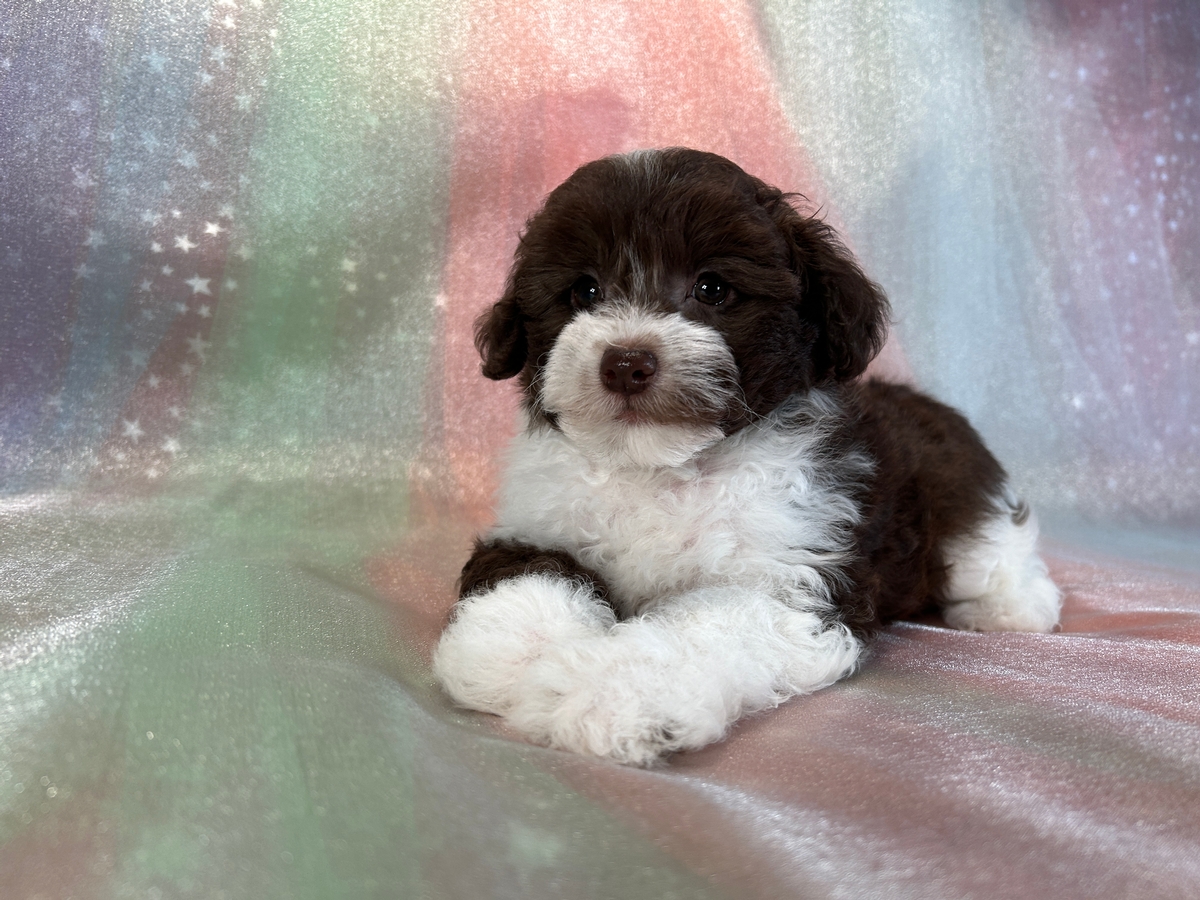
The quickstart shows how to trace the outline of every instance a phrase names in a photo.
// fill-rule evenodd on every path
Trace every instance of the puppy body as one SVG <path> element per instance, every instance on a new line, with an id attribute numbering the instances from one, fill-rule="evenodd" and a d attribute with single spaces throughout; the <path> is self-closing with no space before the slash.
<path id="1" fill-rule="evenodd" d="M 480 323 L 479 342 L 490 377 L 520 376 L 526 399 L 526 427 L 511 447 L 496 525 L 464 568 L 460 600 L 434 656 L 435 674 L 458 704 L 499 714 L 538 742 L 638 765 L 719 739 L 739 716 L 826 685 L 853 671 L 875 631 L 887 620 L 941 606 L 950 625 L 974 629 L 1049 630 L 1057 622 L 1058 596 L 1033 548 L 1037 530 L 1026 509 L 1008 495 L 1003 471 L 959 414 L 907 388 L 855 380 L 882 342 L 887 303 L 823 224 L 800 216 L 781 194 L 719 157 L 684 149 L 605 159 L 583 168 L 552 194 L 523 237 L 505 296 Z"/>

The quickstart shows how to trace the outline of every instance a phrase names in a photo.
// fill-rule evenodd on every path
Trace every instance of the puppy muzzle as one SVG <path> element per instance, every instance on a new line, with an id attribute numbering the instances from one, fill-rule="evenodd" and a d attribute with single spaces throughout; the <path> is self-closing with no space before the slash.
<path id="1" fill-rule="evenodd" d="M 579 313 L 559 334 L 541 377 L 543 407 L 554 415 L 563 433 L 593 459 L 615 465 L 678 465 L 725 435 L 720 424 L 729 419 L 738 399 L 737 368 L 722 336 L 712 328 L 686 319 L 678 313 L 662 314 L 622 305 Z"/>

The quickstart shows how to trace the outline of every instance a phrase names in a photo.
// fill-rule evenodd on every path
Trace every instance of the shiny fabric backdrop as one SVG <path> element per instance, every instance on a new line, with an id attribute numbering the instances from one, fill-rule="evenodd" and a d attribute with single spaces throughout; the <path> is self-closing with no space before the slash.
<path id="1" fill-rule="evenodd" d="M 1194 897 L 1200 894 L 1200 413 L 1200 166 L 1200 8 L 1186 0 L 922 0 L 651 2 L 351 0 L 11 0 L 0 7 L 0 897 Z M 1059 635 L 959 635 L 926 623 L 893 626 L 859 677 L 740 725 L 727 742 L 643 773 L 523 745 L 487 717 L 452 710 L 429 680 L 428 655 L 473 530 L 486 524 L 498 453 L 513 428 L 513 390 L 480 378 L 469 323 L 497 295 L 523 218 L 577 164 L 608 152 L 673 143 L 709 148 L 810 199 L 838 227 L 894 301 L 897 322 L 878 371 L 917 382 L 968 413 L 1042 512 L 1052 568 L 1068 598 Z"/>

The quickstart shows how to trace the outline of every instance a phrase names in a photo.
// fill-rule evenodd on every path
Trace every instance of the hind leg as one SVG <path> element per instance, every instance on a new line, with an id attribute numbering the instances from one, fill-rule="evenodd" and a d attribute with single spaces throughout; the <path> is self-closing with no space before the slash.
<path id="1" fill-rule="evenodd" d="M 1023 504 L 1001 501 L 997 512 L 972 534 L 946 541 L 941 550 L 948 569 L 943 616 L 949 625 L 962 630 L 1049 632 L 1058 624 L 1061 601 L 1060 591 L 1048 576 L 1046 566 L 1036 552 L 1038 530 L 1035 518 Z"/>

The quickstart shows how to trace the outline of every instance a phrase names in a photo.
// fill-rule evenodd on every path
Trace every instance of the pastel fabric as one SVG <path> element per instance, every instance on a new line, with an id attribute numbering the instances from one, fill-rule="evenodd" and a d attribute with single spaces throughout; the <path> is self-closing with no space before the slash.
<path id="1" fill-rule="evenodd" d="M 0 6 L 0 897 L 1192 897 L 1200 879 L 1200 215 L 1200 7 L 1186 0 L 1027 0 L 762 1 L 392 0 L 89 0 L 55 5 L 21 1 Z M 1041 514 L 1052 573 L 1066 593 L 1061 633 L 977 636 L 922 623 L 891 626 L 859 676 L 740 724 L 728 740 L 649 772 L 527 746 L 490 717 L 454 710 L 432 683 L 428 659 L 473 533 L 488 524 L 500 453 L 516 424 L 514 387 L 480 378 L 470 323 L 499 293 L 520 227 L 543 195 L 582 162 L 607 153 L 668 144 L 715 150 L 776 185 L 799 191 L 837 227 L 893 300 L 897 320 L 877 371 L 919 384 L 968 413 Z"/>

